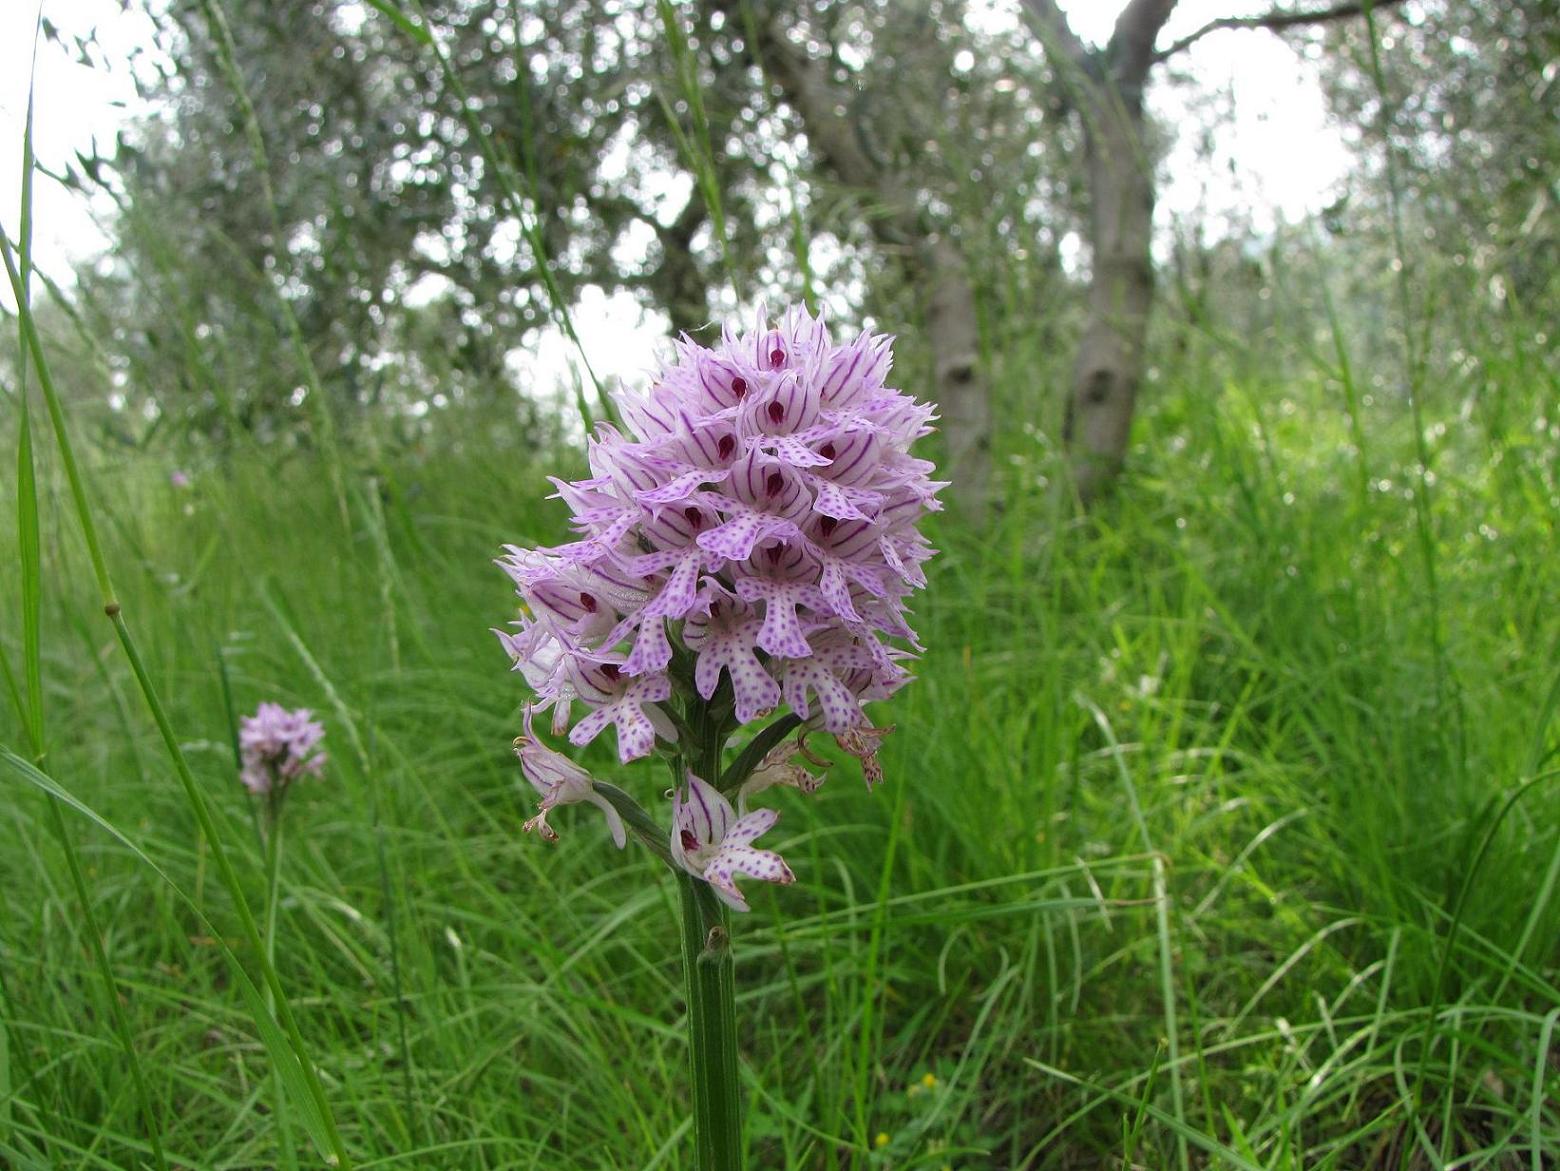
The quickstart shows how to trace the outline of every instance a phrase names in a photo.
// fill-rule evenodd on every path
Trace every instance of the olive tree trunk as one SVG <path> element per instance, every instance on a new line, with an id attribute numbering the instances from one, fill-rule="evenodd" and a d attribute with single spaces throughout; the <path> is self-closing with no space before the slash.
<path id="1" fill-rule="evenodd" d="M 1088 234 L 1091 268 L 1085 327 L 1076 358 L 1068 397 L 1064 430 L 1077 494 L 1086 506 L 1108 490 L 1122 468 L 1145 363 L 1145 340 L 1154 291 L 1151 249 L 1154 190 L 1153 160 L 1147 154 L 1144 132 L 1143 91 L 1156 58 L 1154 44 L 1177 0 L 1132 0 L 1122 8 L 1111 37 L 1103 48 L 1089 48 L 1074 32 L 1055 0 L 1025 0 L 1026 12 L 1056 71 L 1058 95 L 1065 107 L 1077 111 L 1083 127 L 1089 208 Z"/>
<path id="2" fill-rule="evenodd" d="M 1154 291 L 1151 245 L 1153 204 L 1152 165 L 1143 148 L 1141 108 L 1121 100 L 1106 103 L 1086 130 L 1086 160 L 1090 199 L 1089 241 L 1092 258 L 1086 325 L 1077 353 L 1067 407 L 1064 437 L 1070 450 L 1075 487 L 1085 505 L 1093 501 L 1116 479 L 1124 460 L 1145 363 L 1145 340 Z"/>
<path id="3" fill-rule="evenodd" d="M 962 253 L 947 238 L 938 236 L 923 248 L 922 263 L 930 280 L 927 313 L 928 340 L 933 356 L 936 400 L 940 409 L 940 427 L 946 443 L 947 462 L 940 474 L 948 479 L 954 508 L 963 519 L 982 523 L 990 499 L 992 422 L 989 392 L 979 367 L 979 327 L 974 293 Z"/>

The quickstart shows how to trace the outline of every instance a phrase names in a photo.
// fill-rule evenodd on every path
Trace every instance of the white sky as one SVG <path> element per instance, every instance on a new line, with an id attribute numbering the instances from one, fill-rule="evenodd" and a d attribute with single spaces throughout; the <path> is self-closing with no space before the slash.
<path id="1" fill-rule="evenodd" d="M 117 0 L 45 0 L 43 13 L 64 32 L 83 35 L 97 29 L 102 69 L 77 64 L 58 44 L 38 39 L 33 148 L 42 167 L 59 172 L 81 151 L 90 154 L 95 139 L 104 155 L 112 155 L 117 129 L 144 110 L 136 97 L 127 62 L 133 47 L 151 45 L 152 31 L 148 18 L 138 11 L 124 12 Z M 22 156 L 39 0 L 0 0 L 0 223 L 14 240 L 18 230 Z M 68 284 L 70 264 L 101 254 L 108 242 L 83 199 L 41 174 L 34 177 L 34 254 L 40 269 Z M 8 282 L 0 280 L 0 303 L 12 306 Z"/>
<path id="2" fill-rule="evenodd" d="M 1202 208 L 1211 215 L 1208 232 L 1218 236 L 1219 217 L 1230 216 L 1266 231 L 1279 218 L 1292 220 L 1331 201 L 1350 159 L 1337 128 L 1330 126 L 1314 71 L 1281 41 L 1262 31 L 1227 31 L 1213 34 L 1174 61 L 1177 69 L 1197 77 L 1199 93 L 1226 91 L 1234 98 L 1234 122 L 1220 131 L 1212 163 L 1197 160 L 1189 134 L 1167 160 L 1159 207 L 1161 226 Z M 96 141 L 104 155 L 112 154 L 116 132 L 127 120 L 146 112 L 135 96 L 128 65 L 130 50 L 151 45 L 151 23 L 140 10 L 124 11 L 117 0 L 0 0 L 0 222 L 13 237 L 17 229 L 22 133 L 26 115 L 34 29 L 39 8 L 64 32 L 82 34 L 96 29 L 105 68 L 78 66 L 55 43 L 39 43 L 35 89 L 35 150 L 42 166 L 57 171 Z M 35 179 L 35 256 L 40 269 L 68 284 L 70 265 L 100 255 L 108 243 L 85 201 L 42 174 Z M 636 373 L 649 367 L 656 337 L 639 328 L 631 304 L 598 297 L 583 304 L 577 325 L 602 376 Z M 1181 0 L 1161 39 L 1162 45 L 1218 16 L 1267 11 L 1272 0 Z M 1099 43 L 1107 38 L 1121 5 L 1113 0 L 1061 0 L 1080 36 Z M 1172 124 L 1183 120 L 1188 93 L 1161 82 L 1151 93 L 1151 105 Z M 991 19 L 1010 21 L 1016 0 L 992 0 Z M 0 303 L 11 306 L 10 290 L 0 281 Z M 563 351 L 551 341 L 542 347 L 549 356 Z"/>

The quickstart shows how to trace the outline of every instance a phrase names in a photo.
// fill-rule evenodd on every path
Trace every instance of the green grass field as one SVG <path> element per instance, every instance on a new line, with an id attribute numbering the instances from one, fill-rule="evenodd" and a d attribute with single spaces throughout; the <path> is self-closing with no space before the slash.
<path id="1" fill-rule="evenodd" d="M 795 887 L 757 889 L 736 937 L 750 1164 L 762 1168 L 1553 1168 L 1560 1157 L 1560 777 L 1560 575 L 1555 387 L 1513 344 L 1481 355 L 1497 395 L 1431 379 L 1422 409 L 1433 475 L 1420 482 L 1409 406 L 1380 393 L 1372 406 L 1320 368 L 1229 378 L 1212 346 L 1156 385 L 1124 491 L 1086 518 L 1037 485 L 1042 454 L 1009 435 L 1008 510 L 978 541 L 947 526 L 917 620 L 928 649 L 915 683 L 875 714 L 898 727 L 884 751 L 889 783 L 869 795 L 850 762 L 812 799 L 788 793 L 774 841 L 798 872 Z M 614 852 L 597 817 L 561 811 L 557 845 L 520 833 L 534 798 L 509 749 L 526 693 L 488 629 L 512 617 L 511 585 L 490 562 L 501 544 L 563 540 L 565 512 L 541 499 L 561 458 L 455 424 L 422 449 L 374 457 L 343 448 L 344 516 L 325 460 L 248 451 L 196 458 L 188 491 L 169 485 L 174 455 L 105 453 L 77 435 L 89 510 L 127 627 L 262 932 L 270 899 L 253 806 L 235 777 L 232 718 L 265 698 L 314 708 L 328 726 L 329 771 L 291 797 L 275 898 L 275 966 L 297 1024 L 289 1044 L 234 974 L 226 948 L 259 985 L 260 958 L 103 605 L 37 387 L 31 421 L 40 542 L 29 549 L 29 484 L 7 476 L 0 568 L 6 683 L 0 863 L 0 1166 L 11 1168 L 309 1168 L 322 1099 L 355 1166 L 419 1168 L 681 1168 L 690 1146 L 675 886 L 643 848 Z M 656 807 L 661 774 L 592 749 L 588 761 Z M 317 1098 L 291 1058 L 295 1045 L 318 1067 Z M 36 593 L 42 638 L 22 633 Z"/>

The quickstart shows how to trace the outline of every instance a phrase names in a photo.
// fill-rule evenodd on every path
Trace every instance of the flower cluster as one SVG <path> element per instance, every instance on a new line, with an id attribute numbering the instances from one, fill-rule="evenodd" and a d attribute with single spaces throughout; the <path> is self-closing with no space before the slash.
<path id="1" fill-rule="evenodd" d="M 308 708 L 289 711 L 275 703 L 261 702 L 255 715 L 241 718 L 239 738 L 242 783 L 253 793 L 263 795 L 281 791 L 300 776 L 319 774 L 326 762 L 326 754 L 315 749 L 324 735 L 324 726 L 311 720 L 312 713 Z"/>
<path id="2" fill-rule="evenodd" d="M 625 763 L 691 735 L 678 713 L 700 703 L 715 725 L 750 724 L 786 704 L 806 728 L 824 728 L 869 763 L 879 732 L 866 721 L 862 704 L 888 696 L 909 678 L 902 662 L 920 647 L 907 620 L 906 600 L 926 582 L 921 566 L 933 551 L 915 524 L 938 504 L 931 463 L 908 454 L 911 442 L 929 432 L 934 409 L 884 384 L 891 365 L 890 339 L 869 334 L 835 345 L 822 320 L 794 307 L 773 328 L 763 320 L 745 334 L 728 329 L 714 350 L 685 338 L 645 394 L 622 392 L 616 398 L 624 429 L 602 425 L 589 445 L 589 478 L 553 484 L 573 514 L 576 541 L 547 549 L 508 547 L 499 563 L 516 583 L 523 605 L 514 630 L 496 633 L 538 697 L 537 710 L 553 709 L 552 729 L 582 747 L 613 727 L 620 761 Z M 694 857 L 710 843 L 681 849 L 680 830 L 673 830 L 673 856 Z M 552 803 L 586 798 L 561 788 Z M 701 792 L 691 783 L 679 817 Z"/>

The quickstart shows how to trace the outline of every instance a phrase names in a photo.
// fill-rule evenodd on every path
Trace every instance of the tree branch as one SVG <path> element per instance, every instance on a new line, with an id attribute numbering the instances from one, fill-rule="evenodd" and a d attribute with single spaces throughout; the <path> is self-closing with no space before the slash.
<path id="1" fill-rule="evenodd" d="M 1227 29 L 1267 29 L 1276 31 L 1301 25 L 1327 23 L 1363 14 L 1368 10 L 1388 9 L 1401 4 L 1402 0 L 1350 0 L 1328 9 L 1301 11 L 1277 11 L 1255 16 L 1218 18 L 1206 24 L 1162 50 L 1155 53 L 1152 60 L 1156 64 L 1184 50 L 1211 33 Z"/>
<path id="2" fill-rule="evenodd" d="M 871 190 L 881 186 L 883 176 L 875 161 L 865 150 L 849 121 L 836 112 L 847 108 L 846 95 L 835 89 L 828 77 L 825 65 L 814 59 L 803 49 L 789 42 L 781 31 L 766 23 L 760 26 L 759 56 L 766 70 L 801 117 L 809 139 L 844 183 L 850 186 Z"/>
<path id="3" fill-rule="evenodd" d="M 1074 32 L 1065 14 L 1054 0 L 1023 0 L 1023 6 L 1037 27 L 1042 43 L 1048 52 L 1058 48 L 1077 68 L 1086 69 L 1093 51 Z"/>
<path id="4" fill-rule="evenodd" d="M 830 77 L 828 65 L 788 39 L 782 25 L 766 13 L 758 14 L 750 27 L 753 56 L 801 120 L 811 151 L 842 185 L 872 195 L 884 214 L 870 217 L 870 226 L 881 244 L 898 247 L 921 239 L 926 235 L 914 192 L 894 169 L 883 165 L 863 140 L 864 120 L 851 114 L 851 93 L 835 84 Z M 718 8 L 732 0 L 710 0 Z"/>
<path id="5" fill-rule="evenodd" d="M 1112 74 L 1119 86 L 1141 88 L 1154 61 L 1154 44 L 1176 4 L 1176 0 L 1131 0 L 1119 15 L 1106 51 Z"/>

